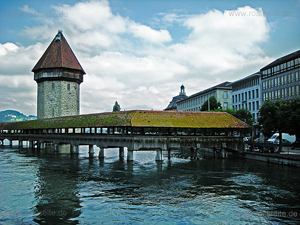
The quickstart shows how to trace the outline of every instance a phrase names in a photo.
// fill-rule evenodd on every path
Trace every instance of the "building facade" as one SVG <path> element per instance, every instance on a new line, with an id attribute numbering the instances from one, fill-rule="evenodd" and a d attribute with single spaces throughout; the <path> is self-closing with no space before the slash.
<path id="1" fill-rule="evenodd" d="M 45 52 L 32 70 L 34 73 L 34 79 L 37 83 L 38 87 L 37 100 L 37 119 L 49 118 L 62 116 L 75 115 L 79 115 L 80 89 L 80 85 L 83 81 L 83 76 L 85 73 L 63 35 L 61 31 L 59 31 Z"/>
<path id="2" fill-rule="evenodd" d="M 163 109 L 166 111 L 178 111 L 177 107 L 177 103 L 178 101 L 186 99 L 188 96 L 186 94 L 184 85 L 181 85 L 180 90 L 180 91 L 179 95 L 175 96 L 172 100 L 167 107 L 168 108 Z"/>
<path id="3" fill-rule="evenodd" d="M 261 76 L 260 72 L 258 72 L 251 75 L 231 83 L 232 89 L 231 97 L 232 99 L 232 108 L 237 110 L 241 109 L 245 109 L 249 110 L 252 114 L 254 119 L 257 120 L 258 116 L 259 109 L 262 104 L 261 97 Z"/>
<path id="4" fill-rule="evenodd" d="M 223 82 L 223 83 L 199 92 L 192 95 L 183 100 L 178 101 L 177 104 L 177 110 L 180 111 L 200 111 L 203 104 L 209 97 L 214 96 L 218 102 L 220 102 L 223 109 L 226 109 L 231 106 L 231 91 L 232 87 L 230 86 L 230 82 Z"/>
<path id="5" fill-rule="evenodd" d="M 300 97 L 300 78 L 299 80 L 300 72 L 300 50 L 292 53 L 288 55 L 282 57 L 278 59 L 266 66 L 261 69 L 262 95 L 262 101 L 264 102 L 268 100 L 274 101 L 279 100 L 291 100 L 297 97 Z"/>

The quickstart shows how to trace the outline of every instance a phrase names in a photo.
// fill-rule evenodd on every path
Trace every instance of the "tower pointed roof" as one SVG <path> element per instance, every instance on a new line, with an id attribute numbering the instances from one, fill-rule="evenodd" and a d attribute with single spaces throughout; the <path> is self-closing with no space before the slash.
<path id="1" fill-rule="evenodd" d="M 37 63 L 32 70 L 32 72 L 37 72 L 42 69 L 58 68 L 62 68 L 78 70 L 82 72 L 82 74 L 85 74 L 85 72 L 81 66 L 75 55 L 72 50 L 62 33 L 62 31 L 58 31 L 58 33 L 53 40 Z"/>

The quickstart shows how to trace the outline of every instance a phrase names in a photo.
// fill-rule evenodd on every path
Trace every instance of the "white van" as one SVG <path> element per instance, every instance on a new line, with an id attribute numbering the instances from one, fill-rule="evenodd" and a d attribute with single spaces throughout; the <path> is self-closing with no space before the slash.
<path id="1" fill-rule="evenodd" d="M 287 133 L 282 133 L 282 139 L 284 139 L 290 142 L 290 143 L 294 143 L 296 140 L 296 136 L 294 135 L 290 135 Z M 275 135 L 274 133 L 270 139 L 268 139 L 269 144 L 270 143 L 278 144 L 279 142 L 279 133 L 275 133 Z"/>

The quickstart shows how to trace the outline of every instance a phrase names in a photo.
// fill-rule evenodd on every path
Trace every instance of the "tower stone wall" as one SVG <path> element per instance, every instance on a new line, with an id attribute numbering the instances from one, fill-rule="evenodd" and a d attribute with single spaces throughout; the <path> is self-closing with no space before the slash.
<path id="1" fill-rule="evenodd" d="M 78 83 L 70 81 L 63 81 L 46 81 L 38 83 L 37 116 L 39 119 L 56 117 L 61 116 L 75 115 L 79 115 L 79 102 L 80 86 Z"/>

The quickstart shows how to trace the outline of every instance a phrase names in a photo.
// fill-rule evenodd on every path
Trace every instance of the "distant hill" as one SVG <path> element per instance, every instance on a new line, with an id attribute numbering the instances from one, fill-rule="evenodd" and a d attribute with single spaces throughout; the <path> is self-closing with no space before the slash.
<path id="1" fill-rule="evenodd" d="M 27 116 L 17 111 L 13 110 L 7 110 L 3 111 L 0 111 L 0 122 L 16 122 L 20 121 L 33 120 L 37 119 L 37 117 L 32 115 Z"/>

